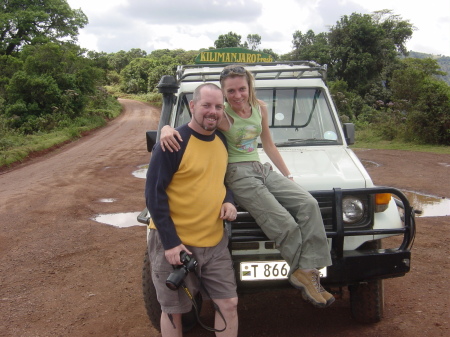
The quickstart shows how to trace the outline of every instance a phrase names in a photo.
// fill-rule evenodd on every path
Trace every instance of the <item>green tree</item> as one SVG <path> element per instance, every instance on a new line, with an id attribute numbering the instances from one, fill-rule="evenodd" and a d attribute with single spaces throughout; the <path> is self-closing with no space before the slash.
<path id="1" fill-rule="evenodd" d="M 354 13 L 350 16 L 343 16 L 331 30 L 328 36 L 330 47 L 331 64 L 335 78 L 345 80 L 351 90 L 356 90 L 362 94 L 366 93 L 372 81 L 376 81 L 380 84 L 383 79 L 381 76 L 385 67 L 394 63 L 398 62 L 398 53 L 406 53 L 405 43 L 412 36 L 413 26 L 407 21 L 401 20 L 400 16 L 392 15 L 390 11 L 381 11 L 371 15 Z"/>
<path id="2" fill-rule="evenodd" d="M 137 58 L 143 58 L 147 56 L 147 52 L 146 51 L 139 48 L 132 48 L 131 50 L 127 52 L 128 59 L 131 60 Z"/>
<path id="3" fill-rule="evenodd" d="M 16 72 L 22 69 L 23 63 L 20 59 L 9 55 L 0 55 L 0 99 L 5 96 L 6 85 L 8 85 L 10 80 L 14 74 Z"/>
<path id="4" fill-rule="evenodd" d="M 172 50 L 166 49 L 159 49 L 151 52 L 150 57 L 156 60 L 163 59 L 170 60 L 166 57 L 168 57 L 172 60 L 168 63 L 176 63 L 182 65 L 193 64 L 195 59 L 199 53 L 199 51 L 186 51 L 182 49 L 176 49 Z M 166 63 L 167 65 L 167 60 Z"/>
<path id="5" fill-rule="evenodd" d="M 177 67 L 179 65 L 193 64 L 195 59 L 199 52 L 197 51 L 186 51 L 182 49 L 168 50 L 170 49 L 159 49 L 151 52 L 150 54 L 143 58 L 136 58 L 126 65 L 120 74 L 121 80 L 121 89 L 127 93 L 145 93 L 154 91 L 156 86 L 163 75 L 171 75 L 175 76 Z"/>
<path id="6" fill-rule="evenodd" d="M 91 60 L 92 60 L 94 65 L 97 67 L 102 69 L 106 71 L 110 69 L 108 62 L 108 54 L 105 52 L 87 51 L 86 53 L 86 57 Z"/>
<path id="7" fill-rule="evenodd" d="M 261 36 L 257 34 L 248 34 L 247 37 L 247 44 L 249 49 L 253 50 L 257 50 L 259 45 L 261 44 Z"/>
<path id="8" fill-rule="evenodd" d="M 84 27 L 88 23 L 88 19 L 80 9 L 71 9 L 66 0 L 7 0 L 0 3 L 0 54 L 10 55 L 14 52 L 20 50 L 24 45 L 49 41 L 76 40 L 79 29 Z"/>
<path id="9" fill-rule="evenodd" d="M 122 81 L 121 88 L 124 92 L 136 94 L 141 93 L 146 93 L 148 90 L 148 82 L 150 70 L 158 65 L 158 64 L 155 60 L 147 58 L 138 58 L 133 60 L 122 70 L 121 75 Z"/>
<path id="10" fill-rule="evenodd" d="M 129 51 L 120 50 L 119 52 L 113 53 L 108 54 L 107 60 L 109 67 L 119 73 L 133 60 L 137 58 L 144 58 L 147 56 L 147 52 L 138 48 L 134 48 Z"/>
<path id="11" fill-rule="evenodd" d="M 414 110 L 409 115 L 407 121 L 412 137 L 425 143 L 446 145 L 450 145 L 450 88 L 445 82 L 428 77 L 422 84 L 422 91 Z"/>
<path id="12" fill-rule="evenodd" d="M 406 55 L 408 54 L 405 43 L 411 38 L 414 30 L 415 29 L 411 23 L 407 20 L 402 20 L 400 15 L 393 14 L 391 10 L 383 10 L 379 11 L 376 11 L 372 14 L 372 18 L 374 23 L 379 26 L 383 29 L 385 41 L 382 41 L 382 46 L 387 49 L 391 48 L 390 44 L 394 44 L 397 52 L 402 55 Z M 392 55 L 387 55 L 387 57 L 392 57 Z"/>
<path id="13" fill-rule="evenodd" d="M 293 35 L 293 42 L 292 40 L 293 46 L 295 51 L 300 52 L 305 48 L 309 47 L 316 43 L 316 36 L 314 32 L 315 31 L 309 30 L 304 34 L 300 31 L 296 31 Z"/>
<path id="14" fill-rule="evenodd" d="M 312 30 L 308 30 L 305 35 L 300 31 L 296 31 L 293 35 L 293 52 L 290 57 L 294 60 L 310 60 L 318 62 L 320 64 L 330 64 L 331 62 L 330 53 L 331 55 L 330 46 L 328 40 L 328 33 L 321 33 L 316 35 Z"/>
<path id="15" fill-rule="evenodd" d="M 443 72 L 439 71 L 439 66 L 436 61 L 430 58 L 424 59 L 406 58 L 401 61 L 400 68 L 394 71 L 390 85 L 392 89 L 394 100 L 407 100 L 413 105 L 417 104 L 420 99 L 423 90 L 422 86 L 425 80 L 431 78 L 435 75 L 442 75 Z"/>
<path id="16" fill-rule="evenodd" d="M 193 64 L 196 58 L 200 51 L 186 51 L 182 49 L 176 49 L 174 50 L 156 50 L 151 53 L 150 56 L 158 65 L 150 69 L 148 81 L 148 91 L 150 92 L 155 91 L 155 89 L 160 80 L 163 75 L 171 75 L 176 76 L 176 70 L 178 65 L 186 65 Z"/>
<path id="17" fill-rule="evenodd" d="M 433 77 L 442 74 L 436 61 L 432 59 L 417 59 L 407 58 L 402 61 L 402 67 L 394 72 L 391 83 L 393 97 L 396 102 L 405 102 L 402 110 L 405 116 L 408 127 L 408 138 L 417 140 L 425 143 L 450 145 L 450 87 L 444 82 Z"/>
<path id="18" fill-rule="evenodd" d="M 128 65 L 130 61 L 127 54 L 128 53 L 123 50 L 121 50 L 115 53 L 108 54 L 108 65 L 114 70 L 118 73 L 119 73 Z"/>
<path id="19" fill-rule="evenodd" d="M 271 49 L 266 49 L 266 48 L 262 50 L 262 52 L 267 54 L 271 55 L 274 61 L 275 61 L 280 59 L 280 56 Z"/>
<path id="20" fill-rule="evenodd" d="M 217 48 L 238 47 L 241 47 L 241 36 L 237 34 L 230 31 L 229 33 L 222 35 L 221 34 L 215 42 L 214 41 L 214 46 Z"/>
<path id="21" fill-rule="evenodd" d="M 48 43 L 40 45 L 25 46 L 20 54 L 20 59 L 23 65 L 19 70 L 15 72 L 5 87 L 5 114 L 12 122 L 13 127 L 20 128 L 27 133 L 48 130 L 57 126 L 58 122 L 67 119 L 73 119 L 82 115 L 90 99 L 96 95 L 98 86 L 103 79 L 104 71 L 94 66 L 94 61 L 82 56 L 82 48 L 69 43 L 64 44 Z"/>

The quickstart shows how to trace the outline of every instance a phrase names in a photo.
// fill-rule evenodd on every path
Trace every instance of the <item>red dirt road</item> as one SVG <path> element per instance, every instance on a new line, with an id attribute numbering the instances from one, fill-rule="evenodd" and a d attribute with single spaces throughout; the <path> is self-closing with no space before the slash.
<path id="1" fill-rule="evenodd" d="M 98 223 L 91 219 L 98 214 L 138 212 L 145 208 L 143 194 L 145 180 L 131 175 L 140 165 L 148 163 L 149 155 L 146 150 L 145 131 L 157 127 L 160 111 L 145 104 L 123 99 L 124 113 L 105 127 L 73 143 L 0 174 L 0 336 L 144 336 L 155 337 L 160 335 L 151 325 L 146 315 L 141 291 L 141 271 L 145 246 L 145 227 L 138 226 L 119 228 Z M 350 336 L 387 336 L 394 337 L 449 336 L 449 303 L 450 297 L 446 282 L 449 277 L 449 229 L 450 217 L 426 217 L 417 219 L 418 231 L 413 249 L 412 270 L 404 277 L 385 281 L 385 317 L 379 324 L 361 325 L 351 319 L 347 292 L 328 309 L 316 309 L 300 300 L 296 290 L 241 296 L 239 304 L 239 336 Z M 375 183 L 450 198 L 450 155 L 441 155 L 400 151 L 354 150 L 366 164 Z M 209 332 L 197 327 L 186 336 L 214 336 Z M 209 305 L 205 304 L 202 316 L 209 325 L 213 316 Z M 115 202 L 100 202 L 111 197 Z M 374 161 L 381 166 L 369 165 Z"/>

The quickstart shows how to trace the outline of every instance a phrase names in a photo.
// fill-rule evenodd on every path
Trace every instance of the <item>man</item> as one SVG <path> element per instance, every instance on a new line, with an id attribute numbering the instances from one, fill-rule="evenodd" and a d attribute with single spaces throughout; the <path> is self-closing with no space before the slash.
<path id="1" fill-rule="evenodd" d="M 225 188 L 224 181 L 228 157 L 225 137 L 220 133 L 216 133 L 216 128 L 223 116 L 224 98 L 220 88 L 213 84 L 207 83 L 199 86 L 194 92 L 193 99 L 189 104 L 192 115 L 191 121 L 177 129 L 184 139 L 181 150 L 177 152 L 163 152 L 159 144 L 155 144 L 147 175 L 146 188 L 146 203 L 151 215 L 151 219 L 148 249 L 152 268 L 152 277 L 162 310 L 161 321 L 162 337 L 182 336 L 181 315 L 191 310 L 191 301 L 182 289 L 175 291 L 168 289 L 164 283 L 173 269 L 172 265 L 181 265 L 180 252 L 185 251 L 195 257 L 198 262 L 196 275 L 192 272 L 187 275 L 185 281 L 188 288 L 194 295 L 200 289 L 200 281 L 219 308 L 226 322 L 226 330 L 220 333 L 220 337 L 237 336 L 238 329 L 236 284 L 231 258 L 227 246 L 228 236 L 224 233 L 223 220 L 235 220 L 237 211 L 234 206 L 231 193 Z M 215 321 L 215 329 L 223 329 L 225 324 L 217 311 Z"/>

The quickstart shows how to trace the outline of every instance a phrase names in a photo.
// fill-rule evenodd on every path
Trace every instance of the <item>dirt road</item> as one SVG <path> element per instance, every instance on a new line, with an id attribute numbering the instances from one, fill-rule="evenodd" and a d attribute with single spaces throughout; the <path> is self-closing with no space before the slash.
<path id="1" fill-rule="evenodd" d="M 139 165 L 148 163 L 149 155 L 146 150 L 145 131 L 156 127 L 160 115 L 157 110 L 139 102 L 122 100 L 125 110 L 123 114 L 107 126 L 73 143 L 0 174 L 0 336 L 159 336 L 158 332 L 151 326 L 145 312 L 141 288 L 141 269 L 145 246 L 145 228 L 138 226 L 119 228 L 98 223 L 92 219 L 95 215 L 128 212 L 140 212 L 144 206 L 143 192 L 145 181 L 132 175 Z M 315 309 L 299 300 L 296 290 L 242 296 L 239 304 L 240 336 L 391 336 L 449 336 L 449 293 L 446 282 L 449 276 L 449 217 L 418 218 L 418 232 L 413 250 L 412 271 L 404 277 L 385 281 L 385 319 L 376 325 L 359 325 L 351 319 L 347 294 L 328 309 Z M 449 176 L 450 155 L 422 154 L 398 151 L 356 150 L 357 155 L 367 163 L 375 162 L 380 165 L 368 165 L 369 172 L 377 185 L 388 185 L 450 198 Z M 213 336 L 198 326 L 188 336 Z M 201 314 L 207 322 L 212 318 L 211 308 L 207 304 Z"/>

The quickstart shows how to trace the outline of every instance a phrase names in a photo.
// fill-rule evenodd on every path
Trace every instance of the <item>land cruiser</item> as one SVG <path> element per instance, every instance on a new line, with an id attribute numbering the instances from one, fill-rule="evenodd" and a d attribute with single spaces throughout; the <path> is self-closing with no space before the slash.
<path id="1" fill-rule="evenodd" d="M 272 138 L 295 180 L 312 194 L 318 201 L 325 226 L 333 264 L 321 270 L 321 284 L 337 296 L 347 289 L 350 294 L 350 305 L 352 317 L 359 322 L 372 323 L 382 320 L 384 304 L 383 279 L 404 276 L 410 269 L 411 249 L 415 234 L 414 211 L 403 193 L 395 188 L 375 186 L 364 167 L 349 146 L 354 143 L 354 124 L 341 122 L 326 84 L 327 67 L 311 61 L 273 62 L 269 56 L 243 50 L 225 49 L 204 52 L 196 59 L 200 64 L 179 66 L 175 76 L 162 76 L 158 88 L 164 97 L 158 130 L 147 131 L 147 146 L 149 153 L 159 137 L 159 130 L 166 124 L 176 127 L 188 122 L 191 118 L 188 102 L 192 99 L 194 89 L 201 83 L 208 82 L 219 84 L 219 75 L 225 65 L 239 62 L 254 75 L 257 97 L 266 103 L 269 115 L 269 125 Z M 239 293 L 263 291 L 271 291 L 290 286 L 287 280 L 288 267 L 273 243 L 264 234 L 250 215 L 238 205 L 238 215 L 235 221 L 224 223 L 229 236 L 229 246 L 234 264 Z M 151 278 L 151 266 L 146 254 L 143 271 L 144 297 L 148 314 L 154 326 L 159 327 L 160 310 Z M 183 324 L 187 329 L 196 321 L 192 312 L 184 316 Z M 149 212 L 145 208 L 138 218 L 141 223 L 149 223 Z M 271 162 L 260 146 L 259 153 L 262 162 Z M 197 307 L 201 307 L 201 296 L 196 296 Z"/>

